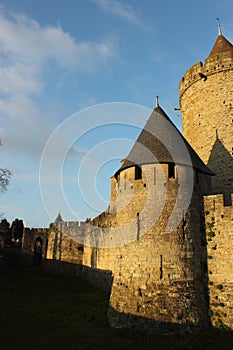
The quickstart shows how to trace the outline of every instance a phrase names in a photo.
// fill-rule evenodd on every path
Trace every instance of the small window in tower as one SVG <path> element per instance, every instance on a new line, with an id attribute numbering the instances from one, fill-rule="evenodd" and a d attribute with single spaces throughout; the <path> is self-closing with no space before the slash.
<path id="1" fill-rule="evenodd" d="M 164 278 L 163 277 L 163 257 L 164 256 L 160 255 L 160 279 Z"/>
<path id="2" fill-rule="evenodd" d="M 142 179 L 142 170 L 140 166 L 136 165 L 135 166 L 135 180 Z"/>
<path id="3" fill-rule="evenodd" d="M 156 185 L 156 167 L 154 167 L 154 185 Z"/>
<path id="4" fill-rule="evenodd" d="M 173 163 L 169 163 L 168 166 L 168 178 L 171 179 L 173 178 L 174 180 L 175 176 L 175 164 Z"/>

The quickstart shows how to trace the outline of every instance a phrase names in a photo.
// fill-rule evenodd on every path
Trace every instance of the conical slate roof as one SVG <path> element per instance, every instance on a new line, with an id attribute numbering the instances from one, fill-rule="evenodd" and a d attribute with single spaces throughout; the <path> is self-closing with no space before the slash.
<path id="1" fill-rule="evenodd" d="M 198 169 L 204 173 L 213 174 L 203 162 L 172 122 L 163 110 L 158 106 L 156 106 L 130 152 L 128 156 L 122 161 L 122 165 L 115 175 L 117 175 L 119 172 L 136 164 L 140 166 L 144 164 L 169 163 L 173 163 L 182 165 L 191 166 Z"/>
<path id="2" fill-rule="evenodd" d="M 209 57 L 225 52 L 229 52 L 229 51 L 233 53 L 233 45 L 221 34 L 220 34 L 217 39 L 209 55 Z"/>

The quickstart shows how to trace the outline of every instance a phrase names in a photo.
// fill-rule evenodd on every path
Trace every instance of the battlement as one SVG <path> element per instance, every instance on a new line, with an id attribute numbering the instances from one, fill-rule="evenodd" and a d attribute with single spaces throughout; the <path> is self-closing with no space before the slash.
<path id="1" fill-rule="evenodd" d="M 199 80 L 206 81 L 210 75 L 221 72 L 233 69 L 233 56 L 231 52 L 223 52 L 223 53 L 211 56 L 205 59 L 205 65 L 200 61 L 195 64 L 190 68 L 186 72 L 182 78 L 181 78 L 179 87 L 180 93 L 180 97 L 182 97 L 183 93 L 194 83 Z"/>
<path id="2" fill-rule="evenodd" d="M 224 194 L 214 194 L 216 195 L 212 195 L 204 196 L 204 202 L 205 208 L 206 208 L 212 212 L 220 213 L 221 212 L 227 212 L 232 211 L 233 214 L 233 194 L 231 194 L 231 205 L 225 205 L 225 203 Z"/>
<path id="3" fill-rule="evenodd" d="M 58 229 L 58 230 L 62 231 L 68 229 L 77 229 L 81 226 L 85 224 L 85 222 L 81 221 L 64 221 L 60 222 L 55 225 Z"/>
<path id="4" fill-rule="evenodd" d="M 23 236 L 22 241 L 22 251 L 24 255 L 28 256 L 32 264 L 31 260 L 35 251 L 35 244 L 38 239 L 41 242 L 42 246 L 42 257 L 45 258 L 46 256 L 46 243 L 48 239 L 49 233 L 49 229 L 47 228 L 31 228 L 25 227 Z"/>
<path id="5" fill-rule="evenodd" d="M 29 235 L 30 233 L 33 234 L 43 234 L 48 232 L 48 228 L 33 228 L 25 227 L 24 230 L 25 233 L 26 231 Z"/>

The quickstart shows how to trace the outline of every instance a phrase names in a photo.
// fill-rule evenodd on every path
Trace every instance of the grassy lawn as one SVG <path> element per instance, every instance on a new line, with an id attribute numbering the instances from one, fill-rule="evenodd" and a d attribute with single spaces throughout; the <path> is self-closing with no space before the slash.
<path id="1" fill-rule="evenodd" d="M 137 349 L 170 349 L 174 350 L 179 349 L 212 349 L 233 349 L 233 336 L 231 332 L 225 332 L 212 329 L 194 336 L 174 336 L 166 337 L 141 335 L 127 331 L 117 331 L 110 328 L 107 321 L 107 314 L 108 296 L 103 292 L 96 289 L 79 279 L 65 276 L 57 276 L 45 273 L 41 268 L 25 267 L 10 267 L 0 261 L 1 290 L 0 299 L 0 350 L 7 350 L 15 349 L 32 350 L 43 349 L 47 350 L 98 349 Z"/>

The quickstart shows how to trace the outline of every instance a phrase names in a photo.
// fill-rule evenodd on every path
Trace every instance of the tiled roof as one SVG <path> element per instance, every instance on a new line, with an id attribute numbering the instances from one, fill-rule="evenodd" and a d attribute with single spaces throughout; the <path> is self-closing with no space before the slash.
<path id="1" fill-rule="evenodd" d="M 233 53 L 233 46 L 223 35 L 219 35 L 209 55 L 209 57 L 221 53 L 225 52 L 229 52 L 229 51 Z"/>

